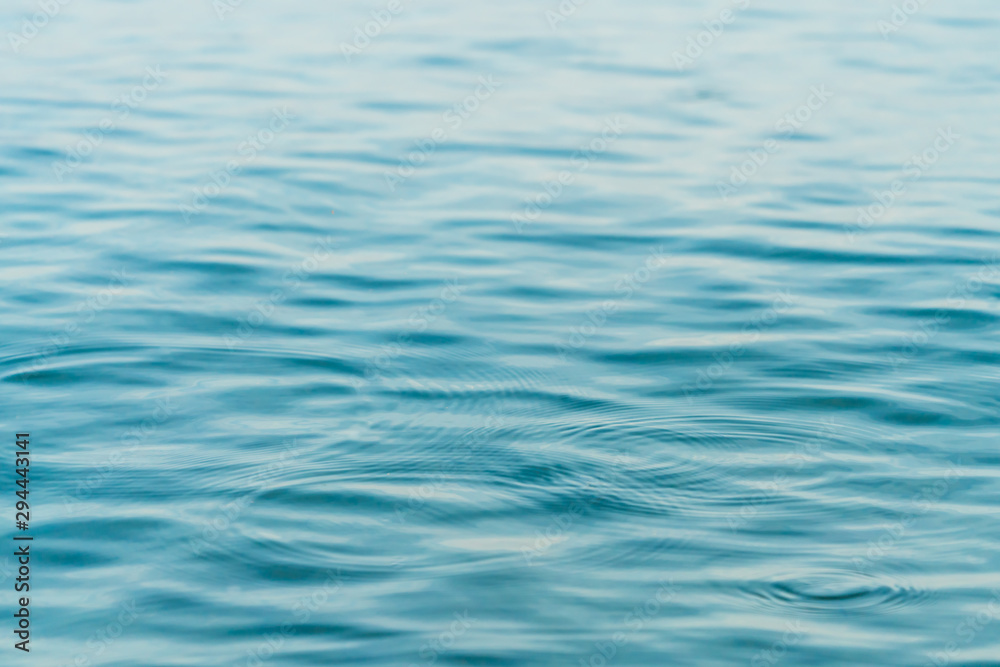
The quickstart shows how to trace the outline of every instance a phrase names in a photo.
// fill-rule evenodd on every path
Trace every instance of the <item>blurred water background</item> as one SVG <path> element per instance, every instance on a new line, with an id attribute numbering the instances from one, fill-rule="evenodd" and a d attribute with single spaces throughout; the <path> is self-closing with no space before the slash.
<path id="1" fill-rule="evenodd" d="M 547 665 L 1000 665 L 998 385 L 998 24 L 996 3 L 735 0 L 315 2 L 243 0 L 8 0 L 0 10 L 0 256 L 1 433 L 32 432 L 33 632 L 30 657 L 3 645 L 3 664 L 140 666 Z M 1 558 L 5 608 L 13 610 L 13 556 Z M 14 494 L 13 456 L 3 458 L 5 507 Z"/>

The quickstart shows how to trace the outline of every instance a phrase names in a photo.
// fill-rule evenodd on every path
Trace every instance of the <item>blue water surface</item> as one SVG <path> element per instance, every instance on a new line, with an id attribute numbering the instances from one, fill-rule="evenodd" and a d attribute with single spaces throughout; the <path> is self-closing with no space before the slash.
<path id="1" fill-rule="evenodd" d="M 308 2 L 304 0 L 7 0 L 0 9 L 0 275 L 0 424 L 4 543 L 14 544 L 14 433 L 31 432 L 32 653 L 13 649 L 15 557 L 0 556 L 2 665 L 198 667 L 420 666 L 1000 666 L 1000 475 L 998 389 L 1000 16 L 996 2 L 576 0 Z"/>

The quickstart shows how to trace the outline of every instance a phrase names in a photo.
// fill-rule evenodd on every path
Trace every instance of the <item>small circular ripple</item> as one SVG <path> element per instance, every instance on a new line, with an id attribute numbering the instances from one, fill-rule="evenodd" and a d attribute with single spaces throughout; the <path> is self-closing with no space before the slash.
<path id="1" fill-rule="evenodd" d="M 908 607 L 918 606 L 929 599 L 929 593 L 883 573 L 876 574 L 851 571 L 815 571 L 797 576 L 781 575 L 750 583 L 743 591 L 756 605 L 767 609 L 825 615 L 847 613 L 889 614 Z"/>

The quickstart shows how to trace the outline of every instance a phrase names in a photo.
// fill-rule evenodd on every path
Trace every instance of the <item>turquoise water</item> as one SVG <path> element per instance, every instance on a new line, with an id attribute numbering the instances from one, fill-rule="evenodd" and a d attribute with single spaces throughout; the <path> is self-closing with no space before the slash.
<path id="1" fill-rule="evenodd" d="M 51 4 L 12 0 L 0 9 L 0 186 L 4 291 L 0 295 L 0 430 L 9 445 L 1 484 L 8 545 L 14 531 L 14 433 L 31 432 L 32 654 L 13 649 L 14 556 L 1 557 L 3 664 L 45 666 L 608 665 L 1000 665 L 1000 603 L 997 298 L 1000 294 L 997 107 L 1000 79 L 995 2 L 788 2 L 462 2 L 435 0 L 366 3 L 54 0 Z"/>

